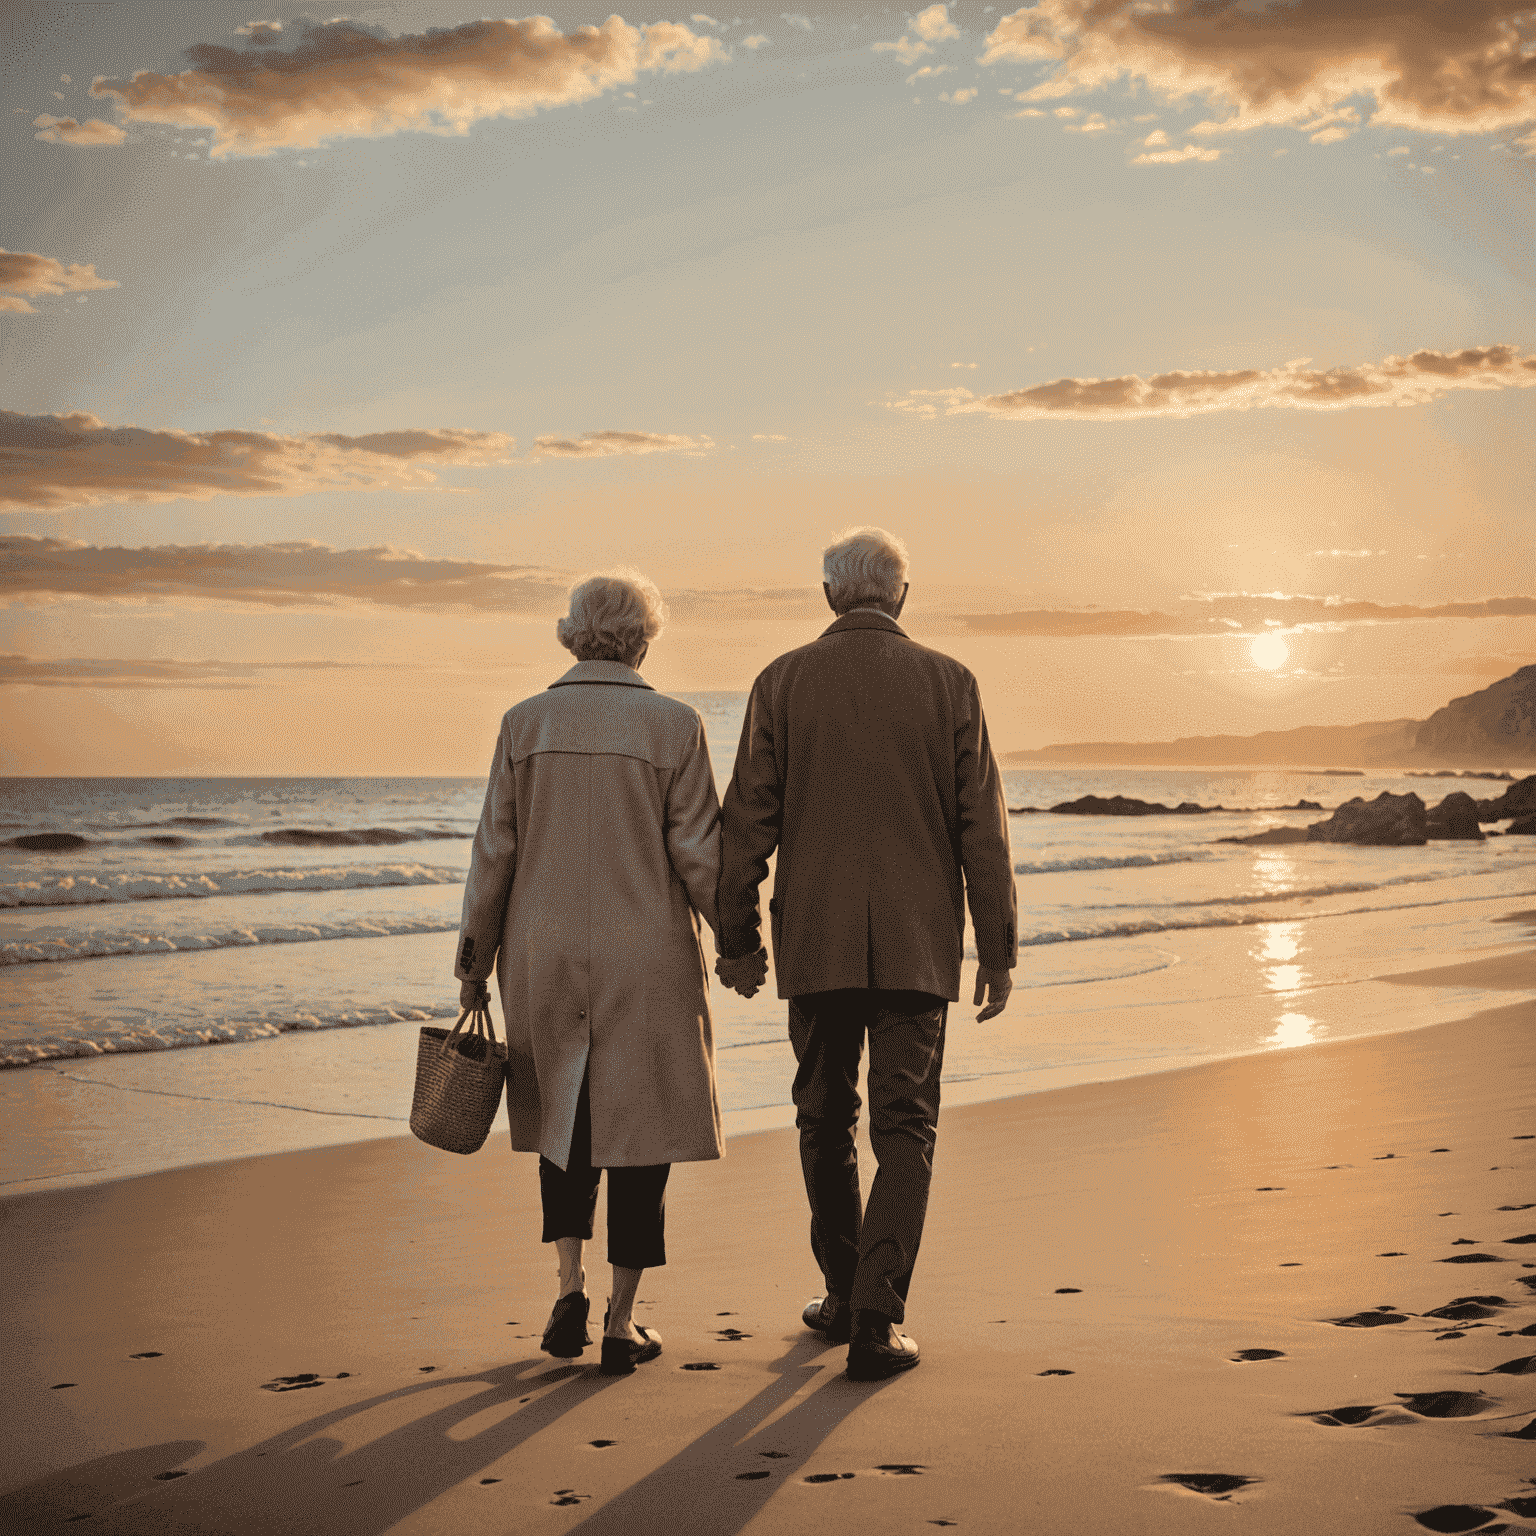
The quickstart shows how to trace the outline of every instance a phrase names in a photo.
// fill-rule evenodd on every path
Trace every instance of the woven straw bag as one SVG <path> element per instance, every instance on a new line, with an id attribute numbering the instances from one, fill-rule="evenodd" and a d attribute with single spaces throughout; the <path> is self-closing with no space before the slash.
<path id="1" fill-rule="evenodd" d="M 502 1097 L 507 1072 L 507 1047 L 497 1039 L 487 1005 L 464 1010 L 452 1030 L 424 1026 L 420 1032 L 410 1130 L 418 1139 L 444 1150 L 467 1155 L 480 1149 L 487 1138 Z M 465 1020 L 471 1020 L 471 1030 L 464 1032 Z"/>

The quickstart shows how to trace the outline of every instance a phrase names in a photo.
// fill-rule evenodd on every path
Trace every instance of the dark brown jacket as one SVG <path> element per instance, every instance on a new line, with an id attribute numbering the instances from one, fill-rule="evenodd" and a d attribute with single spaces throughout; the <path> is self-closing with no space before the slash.
<path id="1" fill-rule="evenodd" d="M 885 614 L 861 610 L 839 618 L 817 640 L 777 659 L 759 675 L 751 691 L 734 773 L 724 799 L 718 936 L 722 955 L 737 957 L 760 948 L 758 889 L 775 848 L 778 854 L 770 913 L 779 997 L 844 988 L 914 989 L 958 999 L 966 892 L 982 965 L 1009 970 L 1016 962 L 1016 904 L 1004 797 L 973 674 L 953 658 L 915 643 Z"/>

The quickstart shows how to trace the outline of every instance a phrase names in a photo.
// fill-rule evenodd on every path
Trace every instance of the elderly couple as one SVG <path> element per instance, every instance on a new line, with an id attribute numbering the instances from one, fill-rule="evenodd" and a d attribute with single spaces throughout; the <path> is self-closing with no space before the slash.
<path id="1" fill-rule="evenodd" d="M 1004 1009 L 1016 956 L 1015 901 L 1004 799 L 974 676 L 954 659 L 914 643 L 897 623 L 907 592 L 907 554 L 900 540 L 874 527 L 849 530 L 824 552 L 824 593 L 837 618 L 816 640 L 777 659 L 754 682 L 724 808 L 718 803 L 701 718 L 690 706 L 654 691 L 639 672 L 666 616 L 658 591 L 637 572 L 595 577 L 575 587 L 556 634 L 578 663 L 502 718 L 466 889 L 456 970 L 465 1007 L 484 998 L 495 965 L 509 1049 L 508 1102 L 513 1148 L 538 1153 L 544 1240 L 559 1252 L 559 1292 L 541 1348 L 571 1359 L 590 1343 L 582 1243 L 591 1239 L 600 1173 L 608 1170 L 608 1258 L 614 1272 L 599 1369 L 623 1375 L 662 1353 L 660 1336 L 631 1317 L 642 1270 L 664 1264 L 664 1195 L 671 1164 L 724 1155 L 701 921 L 713 929 L 720 981 L 749 999 L 767 979 L 757 891 L 778 852 L 770 914 L 776 978 L 798 1067 L 793 1086 L 813 1251 L 825 1288 L 803 1311 L 805 1326 L 848 1348 L 847 1375 L 875 1381 L 918 1364 L 918 1345 L 899 1330 L 927 1212 L 948 1002 L 958 1000 L 967 894 L 979 958 L 974 997 L 984 1020 Z M 863 1207 L 855 1146 L 859 1064 L 867 1034 L 871 1139 L 879 1167 Z"/>

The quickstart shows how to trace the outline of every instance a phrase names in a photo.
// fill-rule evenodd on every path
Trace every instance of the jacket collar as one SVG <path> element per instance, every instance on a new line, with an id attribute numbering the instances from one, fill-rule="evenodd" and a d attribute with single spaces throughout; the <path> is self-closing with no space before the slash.
<path id="1" fill-rule="evenodd" d="M 896 620 L 880 612 L 870 611 L 855 611 L 843 615 L 835 620 L 822 634 L 819 638 L 854 630 L 877 629 L 909 638 Z"/>
<path id="2" fill-rule="evenodd" d="M 593 660 L 579 662 L 548 687 L 554 688 L 574 684 L 605 684 L 631 686 L 650 689 L 652 685 L 645 681 L 636 670 L 620 662 Z"/>

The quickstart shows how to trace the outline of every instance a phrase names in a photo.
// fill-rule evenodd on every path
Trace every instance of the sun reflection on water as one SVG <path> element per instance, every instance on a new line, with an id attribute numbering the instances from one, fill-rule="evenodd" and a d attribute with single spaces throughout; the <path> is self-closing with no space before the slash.
<path id="1" fill-rule="evenodd" d="M 1250 954 L 1263 966 L 1264 985 L 1271 991 L 1288 997 L 1304 989 L 1308 979 L 1307 970 L 1297 962 L 1303 950 L 1303 923 L 1292 922 L 1263 925 L 1262 943 L 1256 944 Z M 1263 1042 L 1270 1045 L 1287 1047 L 1310 1043 L 1317 1039 L 1318 1021 L 1299 1011 L 1285 1011 L 1276 1018 L 1274 1032 Z M 1271 871 L 1256 871 L 1263 878 L 1269 878 Z"/>

